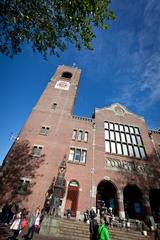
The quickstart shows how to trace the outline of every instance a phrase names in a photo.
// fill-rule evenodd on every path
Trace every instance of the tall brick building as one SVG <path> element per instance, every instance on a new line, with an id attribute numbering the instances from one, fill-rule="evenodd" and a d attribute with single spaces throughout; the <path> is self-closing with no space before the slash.
<path id="1" fill-rule="evenodd" d="M 73 67 L 59 66 L 47 86 L 20 132 L 19 137 L 14 143 L 4 161 L 2 169 L 3 173 L 2 182 L 3 197 L 1 202 L 13 199 L 19 199 L 23 206 L 33 209 L 37 206 L 43 207 L 46 192 L 51 184 L 54 176 L 56 178 L 59 165 L 65 154 L 67 157 L 67 170 L 65 175 L 66 185 L 65 192 L 61 204 L 61 214 L 63 215 L 67 208 L 71 208 L 73 216 L 80 217 L 87 208 L 93 207 L 97 210 L 103 201 L 107 207 L 113 207 L 116 216 L 142 219 L 146 216 L 153 216 L 157 222 L 160 214 L 160 164 L 160 131 L 152 131 L 148 129 L 143 118 L 129 111 L 123 106 L 117 103 L 105 108 L 96 108 L 94 113 L 91 118 L 76 116 L 72 115 L 75 98 L 80 77 L 80 69 Z"/>

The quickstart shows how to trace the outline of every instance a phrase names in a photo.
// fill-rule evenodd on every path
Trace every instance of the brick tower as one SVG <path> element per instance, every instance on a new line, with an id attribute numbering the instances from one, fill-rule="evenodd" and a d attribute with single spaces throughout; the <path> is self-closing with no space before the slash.
<path id="1" fill-rule="evenodd" d="M 48 83 L 43 93 L 31 113 L 25 124 L 21 130 L 18 141 L 14 143 L 10 151 L 10 152 L 19 144 L 27 140 L 29 145 L 28 157 L 31 164 L 37 162 L 34 169 L 32 169 L 33 174 L 30 174 L 29 169 L 21 173 L 17 185 L 19 196 L 18 196 L 22 201 L 22 205 L 31 209 L 35 208 L 37 205 L 42 207 L 45 199 L 45 194 L 51 184 L 53 177 L 57 176 L 58 167 L 65 154 L 69 152 L 68 148 L 72 133 L 71 129 L 71 122 L 72 118 L 71 115 L 73 107 L 80 76 L 80 69 L 73 67 L 59 66 L 54 75 Z M 10 200 L 14 197 L 7 193 L 3 197 Z M 31 187 L 29 195 L 25 194 L 26 189 Z M 43 156 L 43 163 L 39 163 L 41 156 Z M 11 156 L 9 152 L 4 162 Z"/>

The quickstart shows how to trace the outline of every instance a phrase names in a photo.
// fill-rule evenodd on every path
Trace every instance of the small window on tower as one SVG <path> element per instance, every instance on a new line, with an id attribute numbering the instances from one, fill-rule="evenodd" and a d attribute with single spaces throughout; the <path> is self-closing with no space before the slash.
<path id="1" fill-rule="evenodd" d="M 36 145 L 34 145 L 32 150 L 31 155 L 35 157 L 40 157 L 42 149 L 42 146 Z"/>
<path id="2" fill-rule="evenodd" d="M 63 72 L 61 77 L 69 79 L 71 79 L 72 75 L 72 73 L 68 72 Z"/>
<path id="3" fill-rule="evenodd" d="M 57 106 L 57 103 L 53 103 L 52 105 L 52 109 L 54 109 L 55 110 Z"/>
<path id="4" fill-rule="evenodd" d="M 26 178 L 20 178 L 17 189 L 17 192 L 22 195 L 24 195 L 28 194 L 30 190 L 30 186 L 31 180 Z"/>
<path id="5" fill-rule="evenodd" d="M 48 135 L 49 127 L 42 126 L 42 127 L 39 134 L 42 135 L 47 136 Z"/>

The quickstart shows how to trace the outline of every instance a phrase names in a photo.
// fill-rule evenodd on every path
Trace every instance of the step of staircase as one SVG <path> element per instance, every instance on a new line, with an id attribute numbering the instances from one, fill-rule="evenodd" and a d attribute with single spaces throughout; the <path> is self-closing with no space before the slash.
<path id="1" fill-rule="evenodd" d="M 89 225 L 83 222 L 70 219 L 51 219 L 51 215 L 41 228 L 42 228 L 41 234 L 46 235 L 58 236 L 64 238 L 76 240 L 90 240 Z M 151 239 L 148 235 L 147 237 L 141 234 L 141 232 L 134 230 L 128 230 L 124 228 L 121 228 L 115 227 L 113 228 L 108 228 L 109 233 L 111 238 L 111 240 L 151 240 Z"/>
<path id="2" fill-rule="evenodd" d="M 81 239 L 89 239 L 89 225 L 86 224 L 81 222 L 71 220 L 67 220 L 63 219 L 60 222 L 60 226 L 59 228 L 61 236 L 66 236 L 71 238 L 72 239 L 80 240 Z M 119 228 L 113 227 L 115 228 L 108 228 L 108 230 L 112 240 L 145 240 L 149 238 L 144 236 L 139 231 L 123 229 L 124 228 Z"/>
<path id="3" fill-rule="evenodd" d="M 7 225 L 0 223 L 0 240 L 5 240 L 12 235 L 12 232 L 10 230 L 10 225 Z"/>

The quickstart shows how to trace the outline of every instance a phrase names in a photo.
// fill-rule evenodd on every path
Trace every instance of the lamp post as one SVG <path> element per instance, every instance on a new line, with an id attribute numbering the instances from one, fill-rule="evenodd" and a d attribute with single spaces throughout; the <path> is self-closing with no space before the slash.
<path id="1" fill-rule="evenodd" d="M 90 210 L 93 206 L 93 202 L 94 192 L 93 186 L 94 188 L 94 180 L 95 168 L 94 164 L 95 160 L 95 135 L 96 125 L 94 122 L 92 125 L 92 134 L 93 136 L 92 140 L 93 138 L 92 143 L 92 156 L 91 167 L 90 172 L 91 170 L 91 183 L 90 198 Z"/>

